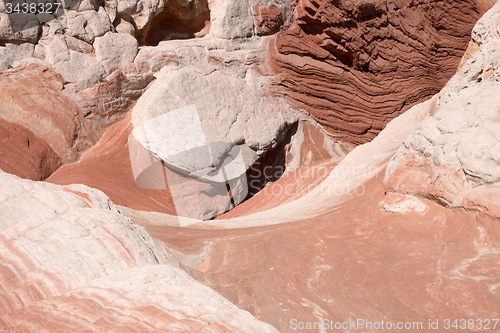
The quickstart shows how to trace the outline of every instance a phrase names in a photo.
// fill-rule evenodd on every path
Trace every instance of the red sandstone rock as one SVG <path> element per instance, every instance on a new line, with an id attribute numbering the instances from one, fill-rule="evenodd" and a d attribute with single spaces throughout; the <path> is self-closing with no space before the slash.
<path id="1" fill-rule="evenodd" d="M 61 159 L 47 143 L 42 139 L 23 126 L 9 122 L 0 118 L 0 169 L 6 172 L 14 174 L 20 177 L 35 180 L 44 180 L 50 176 L 61 164 Z"/>
<path id="2" fill-rule="evenodd" d="M 271 49 L 271 64 L 281 80 L 281 87 L 294 103 L 307 111 L 332 134 L 342 141 L 354 144 L 364 143 L 374 138 L 390 120 L 403 112 L 413 105 L 437 93 L 454 73 L 466 47 L 472 27 L 478 18 L 478 4 L 471 0 L 458 2 L 449 0 L 431 1 L 420 1 L 415 5 L 410 6 L 410 1 L 345 1 L 341 2 L 300 0 L 297 5 L 297 27 L 278 33 Z"/>
<path id="3" fill-rule="evenodd" d="M 3 73 L 0 77 L 0 89 L 1 93 L 0 116 L 5 120 L 19 124 L 31 130 L 34 134 L 47 142 L 50 147 L 54 150 L 64 163 L 74 160 L 79 152 L 88 145 L 87 138 L 91 138 L 93 133 L 79 136 L 82 124 L 78 106 L 65 96 L 62 91 L 63 87 L 62 77 L 54 71 L 39 65 L 31 65 L 26 67 Z"/>
<path id="4" fill-rule="evenodd" d="M 99 142 L 84 154 L 78 162 L 61 167 L 47 181 L 60 185 L 74 184 L 82 184 L 99 189 L 108 195 L 113 202 L 133 209 L 145 211 L 153 211 L 170 214 L 175 214 L 175 210 L 169 190 L 150 190 L 141 188 L 136 185 L 132 171 L 127 142 L 132 129 L 130 122 L 130 114 L 121 121 L 109 127 Z"/>
<path id="5" fill-rule="evenodd" d="M 272 3 L 267 6 L 262 6 L 258 3 L 255 7 L 256 18 L 257 32 L 260 35 L 264 35 L 273 34 L 279 31 L 280 28 L 283 24 L 283 20 L 280 8 Z"/>

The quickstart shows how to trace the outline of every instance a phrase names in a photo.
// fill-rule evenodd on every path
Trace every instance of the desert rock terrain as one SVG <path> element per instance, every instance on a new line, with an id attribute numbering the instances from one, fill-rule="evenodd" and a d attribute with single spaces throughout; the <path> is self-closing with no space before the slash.
<path id="1" fill-rule="evenodd" d="M 415 332 L 464 332 L 459 326 L 446 328 L 446 320 L 474 320 L 472 331 L 493 331 L 494 320 L 500 318 L 500 99 L 500 3 L 490 0 L 195 0 L 67 0 L 54 12 L 16 12 L 10 0 L 0 2 L 0 332 L 292 332 L 313 331 L 378 332 L 366 323 L 423 323 Z M 340 323 L 363 320 L 356 328 L 321 327 L 319 323 Z M 438 330 L 428 325 L 438 320 Z"/>

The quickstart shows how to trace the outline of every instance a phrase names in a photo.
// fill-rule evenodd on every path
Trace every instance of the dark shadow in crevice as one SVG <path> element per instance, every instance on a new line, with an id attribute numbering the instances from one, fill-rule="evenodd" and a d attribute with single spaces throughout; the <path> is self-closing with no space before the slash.
<path id="1" fill-rule="evenodd" d="M 247 170 L 248 192 L 247 198 L 243 201 L 245 201 L 257 194 L 268 184 L 276 181 L 282 177 L 286 170 L 287 160 L 287 151 L 293 136 L 297 133 L 299 123 L 297 122 L 289 127 L 285 133 L 284 139 L 273 149 L 267 151 Z"/>
<path id="2" fill-rule="evenodd" d="M 156 46 L 162 41 L 178 39 L 189 39 L 203 36 L 208 32 L 210 21 L 210 13 L 207 1 L 200 1 L 196 8 L 194 3 L 188 7 L 179 7 L 173 4 L 171 8 L 167 8 L 162 12 L 153 17 L 143 35 L 141 41 L 143 45 Z"/>

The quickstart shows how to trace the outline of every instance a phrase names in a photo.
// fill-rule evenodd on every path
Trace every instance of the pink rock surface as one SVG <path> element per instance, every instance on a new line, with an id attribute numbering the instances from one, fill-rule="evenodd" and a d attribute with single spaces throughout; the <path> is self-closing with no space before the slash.
<path id="1" fill-rule="evenodd" d="M 47 181 L 63 185 L 76 184 L 80 183 L 101 190 L 109 196 L 111 200 L 117 204 L 143 211 L 153 211 L 170 214 L 175 214 L 175 209 L 169 190 L 149 190 L 141 188 L 136 184 L 132 170 L 128 146 L 128 139 L 132 129 L 129 115 L 119 122 L 110 126 L 98 144 L 85 153 L 77 163 L 64 166 L 55 172 Z"/>
<path id="2" fill-rule="evenodd" d="M 429 200 L 422 200 L 429 208 L 424 212 L 390 213 L 379 207 L 379 201 L 384 200 L 383 173 L 366 184 L 366 193 L 361 196 L 355 196 L 333 211 L 312 219 L 294 223 L 248 229 L 210 231 L 165 227 L 143 224 L 149 233 L 171 247 L 187 253 L 201 252 L 208 241 L 211 245 L 207 259 L 192 275 L 226 297 L 241 308 L 249 311 L 258 318 L 272 324 L 282 332 L 294 332 L 291 320 L 302 322 L 318 322 L 324 319 L 340 322 L 362 319 L 374 322 L 423 322 L 423 332 L 431 332 L 427 326 L 429 321 L 439 319 L 441 329 L 445 319 L 485 319 L 500 316 L 497 286 L 500 282 L 497 250 L 499 237 L 498 220 L 482 213 L 446 209 Z M 359 330 L 369 330 L 363 325 Z"/>
<path id="3" fill-rule="evenodd" d="M 456 69 L 475 19 L 493 5 L 492 0 L 352 1 L 297 0 L 297 27 L 286 30 L 290 22 L 289 1 L 216 0 L 188 2 L 200 10 L 189 10 L 181 0 L 171 4 L 172 14 L 157 0 L 125 2 L 105 1 L 106 10 L 86 2 L 68 14 L 73 20 L 63 29 L 78 37 L 79 21 L 90 25 L 80 37 L 91 41 L 110 30 L 112 23 L 135 19 L 139 35 L 150 45 L 179 33 L 170 24 L 182 26 L 181 37 L 212 31 L 206 39 L 165 43 L 156 48 L 143 48 L 132 65 L 135 53 L 119 54 L 119 42 L 100 60 L 122 61 L 121 67 L 150 73 L 126 76 L 117 71 L 95 86 L 79 92 L 48 67 L 34 64 L 0 74 L 0 168 L 26 178 L 43 180 L 64 163 L 45 183 L 19 179 L 0 170 L 0 331 L 129 332 L 304 332 L 299 323 L 312 323 L 312 331 L 323 332 L 316 323 L 365 322 L 354 330 L 373 332 L 365 323 L 413 323 L 412 331 L 435 332 L 461 330 L 445 328 L 446 320 L 492 320 L 500 318 L 500 178 L 498 84 L 500 77 L 499 2 L 473 29 L 472 40 L 455 76 L 436 97 L 402 111 L 437 92 Z M 259 147 L 260 173 L 284 165 L 289 169 L 282 177 L 262 175 L 263 191 L 213 221 L 177 218 L 170 190 L 145 190 L 136 185 L 130 162 L 128 141 L 132 128 L 130 115 L 121 119 L 164 65 L 160 76 L 183 69 L 186 80 L 175 80 L 156 95 L 199 97 L 211 112 L 215 100 L 242 101 L 222 107 L 208 128 L 220 131 L 222 121 L 234 116 L 238 134 L 251 128 L 255 132 L 236 141 L 272 142 L 273 149 Z M 284 136 L 275 136 L 265 125 L 273 118 L 264 114 L 256 124 L 249 125 L 259 111 L 274 104 L 265 102 L 244 117 L 232 111 L 255 104 L 249 91 L 267 94 L 280 103 L 285 96 L 336 135 L 331 139 L 307 118 L 295 115 L 278 127 Z M 56 32 L 64 27 L 48 23 L 53 45 L 46 44 L 48 57 L 65 57 Z M 227 79 L 190 86 L 191 76 L 218 76 L 225 70 Z M 195 95 L 209 84 L 219 89 Z M 429 322 L 438 320 L 439 329 L 430 329 Z M 282 30 L 276 37 L 260 37 Z M 242 91 L 240 83 L 253 87 Z M 210 11 L 212 27 L 206 23 Z M 144 108 L 149 112 L 157 102 Z M 266 85 L 259 82 L 267 74 Z"/>
<path id="4" fill-rule="evenodd" d="M 18 332 L 90 332 L 278 332 L 271 325 L 258 321 L 249 313 L 238 308 L 211 289 L 198 283 L 181 268 L 179 262 L 185 256 L 167 248 L 150 237 L 145 230 L 131 221 L 101 192 L 81 185 L 65 187 L 39 182 L 23 180 L 0 170 L 0 330 Z"/>

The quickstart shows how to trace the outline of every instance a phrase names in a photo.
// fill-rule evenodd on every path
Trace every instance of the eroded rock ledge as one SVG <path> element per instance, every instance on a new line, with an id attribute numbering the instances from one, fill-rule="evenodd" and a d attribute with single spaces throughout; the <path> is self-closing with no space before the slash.
<path id="1" fill-rule="evenodd" d="M 332 134 L 341 140 L 357 145 L 372 140 L 389 121 L 415 104 L 437 93 L 454 73 L 469 40 L 470 31 L 479 17 L 478 4 L 473 0 L 461 1 L 440 0 L 436 1 L 319 1 L 299 0 L 297 6 L 297 27 L 277 34 L 274 44 L 271 48 L 271 59 L 274 70 L 279 75 L 281 92 L 293 102 L 306 110 Z M 481 3 L 482 8 L 488 4 Z"/>

